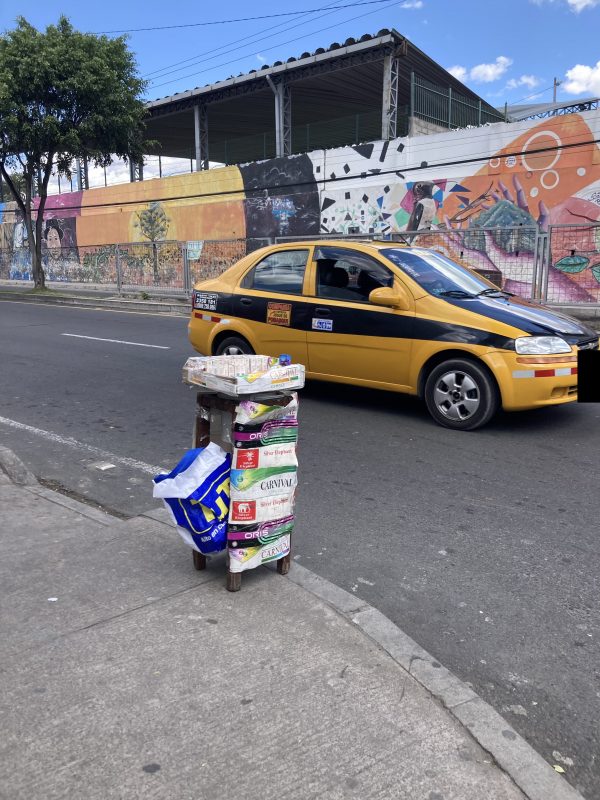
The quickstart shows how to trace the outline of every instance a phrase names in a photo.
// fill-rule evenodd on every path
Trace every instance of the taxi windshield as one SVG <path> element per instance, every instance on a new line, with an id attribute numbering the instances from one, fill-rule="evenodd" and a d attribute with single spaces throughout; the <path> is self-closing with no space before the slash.
<path id="1" fill-rule="evenodd" d="M 489 283 L 480 278 L 475 274 L 441 254 L 433 251 L 413 248 L 384 248 L 379 252 L 388 259 L 429 293 L 438 296 L 475 296 L 483 292 L 494 291 Z"/>

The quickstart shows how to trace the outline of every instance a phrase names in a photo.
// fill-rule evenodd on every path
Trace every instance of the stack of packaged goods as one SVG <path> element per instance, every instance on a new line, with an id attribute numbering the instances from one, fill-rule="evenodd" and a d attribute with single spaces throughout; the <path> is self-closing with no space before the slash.
<path id="1" fill-rule="evenodd" d="M 296 448 L 298 433 L 298 398 L 293 392 L 284 406 L 272 406 L 243 400 L 236 409 L 233 438 L 233 457 L 231 474 L 229 523 L 228 528 L 229 570 L 233 572 L 241 572 L 284 557 L 290 553 L 290 539 L 294 523 L 294 497 L 297 484 L 297 463 Z"/>
<path id="2" fill-rule="evenodd" d="M 289 356 L 283 355 L 278 358 L 260 355 L 229 355 L 227 356 L 192 357 L 186 361 L 183 370 L 183 379 L 186 384 L 206 387 L 208 389 L 234 396 L 242 394 L 254 394 L 266 391 L 303 388 L 306 370 L 302 364 L 291 364 Z"/>

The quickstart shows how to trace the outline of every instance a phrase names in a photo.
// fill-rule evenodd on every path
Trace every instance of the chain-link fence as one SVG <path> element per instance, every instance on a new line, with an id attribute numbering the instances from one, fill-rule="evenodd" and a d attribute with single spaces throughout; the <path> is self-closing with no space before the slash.
<path id="1" fill-rule="evenodd" d="M 403 233 L 398 237 L 413 247 L 421 247 L 442 253 L 454 261 L 477 272 L 499 287 L 525 298 L 532 299 L 535 295 L 537 272 L 537 261 L 536 257 L 538 233 L 535 228 L 474 228 L 452 230 L 440 229 L 418 232 Z"/>
<path id="2" fill-rule="evenodd" d="M 548 234 L 548 250 L 542 284 L 542 298 L 553 303 L 578 304 L 600 304 L 600 223 L 576 225 L 551 225 Z"/>
<path id="3" fill-rule="evenodd" d="M 120 293 L 142 291 L 149 293 L 188 294 L 196 282 L 216 277 L 249 253 L 268 244 L 270 239 L 207 240 L 188 242 L 173 241 L 89 246 L 65 249 L 55 252 L 43 252 L 43 265 L 48 285 L 68 287 L 91 286 Z M 0 280 L 31 282 L 33 278 L 29 248 L 0 249 Z"/>
<path id="4" fill-rule="evenodd" d="M 434 229 L 392 234 L 389 240 L 415 247 L 421 247 L 439 252 L 456 262 L 476 271 L 497 286 L 529 299 L 535 297 L 538 283 L 539 261 L 537 256 L 539 235 L 536 228 L 475 228 L 451 230 L 445 229 Z M 317 238 L 357 240 L 382 239 L 380 234 L 352 234 L 344 236 L 324 234 Z M 276 242 L 289 242 L 301 237 L 279 237 Z"/>
<path id="5" fill-rule="evenodd" d="M 391 234 L 387 239 L 440 252 L 455 261 L 478 272 L 499 287 L 525 298 L 556 304 L 600 305 L 600 223 L 581 225 L 553 225 L 546 234 L 533 227 L 444 229 L 434 229 Z M 378 234 L 352 234 L 346 236 L 323 234 L 317 236 L 243 239 L 131 243 L 114 245 L 84 246 L 43 253 L 43 262 L 47 281 L 50 286 L 81 287 L 92 286 L 120 293 L 129 292 L 182 295 L 189 294 L 195 283 L 218 276 L 244 256 L 272 242 L 287 242 L 309 238 L 358 240 L 380 239 Z M 30 254 L 27 248 L 0 250 L 0 280 L 29 283 L 32 279 Z"/>

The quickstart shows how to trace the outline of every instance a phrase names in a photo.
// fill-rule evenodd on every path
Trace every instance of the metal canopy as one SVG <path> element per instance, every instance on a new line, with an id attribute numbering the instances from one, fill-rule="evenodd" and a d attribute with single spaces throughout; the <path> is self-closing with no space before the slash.
<path id="1" fill-rule="evenodd" d="M 202 106 L 205 110 L 208 156 L 212 162 L 237 163 L 270 157 L 276 154 L 275 96 L 269 83 L 282 84 L 289 93 L 288 115 L 292 118 L 285 123 L 292 129 L 284 151 L 300 152 L 321 147 L 332 147 L 382 137 L 382 108 L 389 104 L 391 98 L 384 99 L 384 67 L 393 62 L 393 114 L 398 116 L 400 108 L 406 114 L 410 101 L 410 74 L 414 72 L 434 84 L 449 87 L 462 95 L 480 101 L 479 97 L 396 31 L 383 30 L 375 36 L 365 35 L 359 40 L 349 39 L 342 45 L 334 43 L 327 49 L 319 48 L 314 52 L 215 83 L 148 102 L 147 136 L 160 144 L 149 153 L 186 158 L 196 158 L 195 117 L 194 107 Z M 396 126 L 386 128 L 392 136 Z"/>
<path id="2" fill-rule="evenodd" d="M 581 99 L 574 99 L 557 102 L 528 104 L 508 106 L 508 116 L 513 121 L 520 121 L 529 119 L 544 118 L 559 115 L 573 113 L 577 113 L 598 108 L 600 103 L 600 98 L 585 98 Z"/>

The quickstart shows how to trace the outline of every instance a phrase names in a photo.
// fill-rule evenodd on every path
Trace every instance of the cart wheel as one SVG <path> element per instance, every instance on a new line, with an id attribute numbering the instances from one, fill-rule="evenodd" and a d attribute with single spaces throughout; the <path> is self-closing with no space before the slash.
<path id="1" fill-rule="evenodd" d="M 289 552 L 287 555 L 277 561 L 277 570 L 279 574 L 284 575 L 288 574 L 291 564 L 291 555 Z"/>
<path id="2" fill-rule="evenodd" d="M 226 587 L 228 591 L 233 592 L 239 591 L 241 588 L 241 573 L 235 573 L 228 571 L 227 574 L 227 583 Z"/>
<path id="3" fill-rule="evenodd" d="M 206 569 L 206 556 L 196 550 L 192 550 L 194 568 L 199 571 Z"/>

